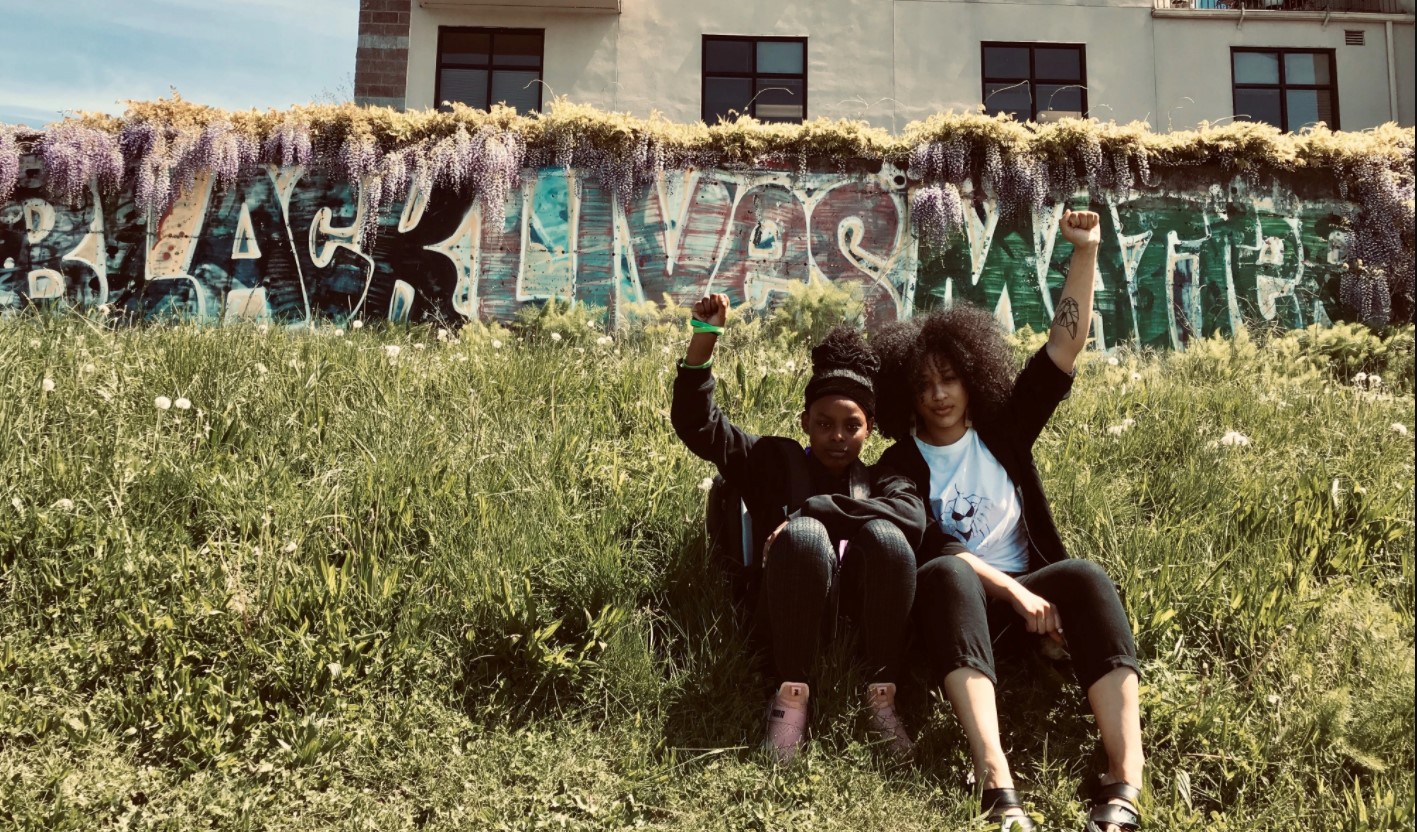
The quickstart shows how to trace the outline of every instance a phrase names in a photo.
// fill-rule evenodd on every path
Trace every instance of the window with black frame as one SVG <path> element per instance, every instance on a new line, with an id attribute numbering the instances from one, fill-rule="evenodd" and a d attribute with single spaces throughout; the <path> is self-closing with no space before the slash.
<path id="1" fill-rule="evenodd" d="M 730 118 L 730 111 L 750 115 L 764 122 L 802 122 L 807 116 L 807 99 L 806 38 L 713 36 L 703 37 L 703 65 L 702 118 L 705 123 L 712 124 L 723 118 Z"/>
<path id="2" fill-rule="evenodd" d="M 1338 92 L 1333 50 L 1232 48 L 1233 108 L 1236 119 L 1269 123 L 1285 131 L 1297 131 L 1320 122 L 1333 129 L 1339 129 Z"/>
<path id="3" fill-rule="evenodd" d="M 527 29 L 439 27 L 438 62 L 435 97 L 440 109 L 449 109 L 443 102 L 456 102 L 483 109 L 500 102 L 513 106 L 520 112 L 537 112 L 541 108 L 544 41 L 544 29 Z"/>
<path id="4" fill-rule="evenodd" d="M 1021 121 L 1047 122 L 1064 117 L 1081 117 L 1088 112 L 1086 81 L 1085 46 L 1081 44 L 982 42 L 982 91 L 985 110 L 990 114 L 1006 113 Z"/>

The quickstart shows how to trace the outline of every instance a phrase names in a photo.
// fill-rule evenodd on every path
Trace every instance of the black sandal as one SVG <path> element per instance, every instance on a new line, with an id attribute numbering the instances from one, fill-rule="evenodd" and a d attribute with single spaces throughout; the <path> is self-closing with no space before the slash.
<path id="1" fill-rule="evenodd" d="M 1102 832 L 1103 825 L 1110 824 L 1127 832 L 1138 832 L 1141 824 L 1141 816 L 1137 806 L 1141 793 L 1139 789 L 1124 782 L 1118 782 L 1101 786 L 1093 795 L 1093 805 L 1089 813 L 1085 832 Z M 1116 799 L 1125 800 L 1129 805 L 1114 804 L 1107 802 Z"/>
<path id="2" fill-rule="evenodd" d="M 984 789 L 981 794 L 981 808 L 985 815 L 986 822 L 998 825 L 999 832 L 1034 832 L 1035 826 L 1031 817 L 1027 813 L 1007 814 L 1008 810 L 1024 808 L 1016 790 L 1012 788 Z"/>

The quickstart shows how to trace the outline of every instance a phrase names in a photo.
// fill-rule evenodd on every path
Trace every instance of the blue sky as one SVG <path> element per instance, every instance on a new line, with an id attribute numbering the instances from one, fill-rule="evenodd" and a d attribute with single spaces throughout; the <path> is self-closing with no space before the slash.
<path id="1" fill-rule="evenodd" d="M 122 113 L 124 100 L 150 100 L 167 96 L 174 86 L 186 100 L 232 109 L 281 107 L 314 101 L 348 100 L 352 95 L 358 23 L 358 0 L 33 0 L 0 0 L 0 122 L 38 127 L 61 118 L 64 111 L 80 110 Z"/>

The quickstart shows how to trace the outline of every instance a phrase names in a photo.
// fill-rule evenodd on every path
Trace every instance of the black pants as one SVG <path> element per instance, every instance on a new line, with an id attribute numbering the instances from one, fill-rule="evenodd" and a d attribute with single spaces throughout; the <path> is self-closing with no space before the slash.
<path id="1" fill-rule="evenodd" d="M 915 613 L 939 678 L 963 667 L 975 668 L 997 684 L 994 648 L 1021 644 L 1027 634 L 1026 623 L 1006 600 L 987 598 L 980 578 L 964 559 L 945 555 L 925 563 L 918 572 L 919 598 Z M 1057 607 L 1078 682 L 1085 691 L 1113 669 L 1126 666 L 1139 673 L 1133 636 L 1115 585 L 1096 563 L 1072 559 L 1055 563 L 1016 578 L 1021 585 Z"/>
<path id="2" fill-rule="evenodd" d="M 837 588 L 842 608 L 858 625 L 869 681 L 876 682 L 893 681 L 899 669 L 916 587 L 915 557 L 902 532 L 891 522 L 877 519 L 864 525 L 851 539 L 843 562 L 838 566 L 837 549 L 822 523 L 812 518 L 791 519 L 771 547 L 765 560 L 761 615 L 770 630 L 773 656 L 779 680 L 806 682 L 817 652 L 834 584 Z"/>

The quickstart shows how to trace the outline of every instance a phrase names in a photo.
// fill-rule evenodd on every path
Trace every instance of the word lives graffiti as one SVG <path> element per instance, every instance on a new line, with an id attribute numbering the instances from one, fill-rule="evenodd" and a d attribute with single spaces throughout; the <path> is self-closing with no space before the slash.
<path id="1" fill-rule="evenodd" d="M 888 164 L 876 175 L 705 170 L 670 171 L 625 209 L 593 176 L 558 168 L 529 170 L 508 197 L 502 220 L 493 223 L 472 195 L 442 188 L 424 194 L 416 186 L 369 221 L 359 187 L 306 169 L 266 167 L 221 190 L 202 174 L 164 214 L 152 218 L 134 206 L 131 194 L 91 194 L 78 206 L 49 200 L 37 160 L 29 156 L 18 189 L 0 208 L 0 310 L 55 303 L 110 306 L 149 319 L 276 322 L 299 326 L 319 320 L 457 321 L 508 319 L 524 306 L 556 298 L 603 306 L 618 324 L 631 304 L 670 299 L 683 305 L 709 291 L 726 291 L 735 302 L 768 308 L 793 285 L 819 278 L 852 288 L 861 297 L 870 324 L 965 299 L 991 309 L 1006 327 L 1046 328 L 1066 274 L 1069 251 L 1059 232 L 1061 205 L 1026 216 L 1002 217 L 991 199 L 972 200 L 963 232 L 939 247 L 921 244 L 909 228 L 907 178 Z M 1192 338 L 1264 323 L 1286 328 L 1328 323 L 1347 238 L 1338 216 L 1352 212 L 1347 204 L 1273 200 L 1235 190 L 1227 201 L 1208 193 L 1142 197 L 1100 206 L 1105 236 L 1095 279 L 1097 305 L 1092 327 L 1099 348 L 1131 343 L 1181 349 Z"/>

